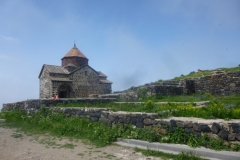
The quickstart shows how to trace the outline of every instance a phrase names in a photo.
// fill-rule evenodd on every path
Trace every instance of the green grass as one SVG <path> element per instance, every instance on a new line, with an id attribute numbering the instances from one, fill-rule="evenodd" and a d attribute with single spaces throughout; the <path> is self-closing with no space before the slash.
<path id="1" fill-rule="evenodd" d="M 181 80 L 191 78 L 198 78 L 203 76 L 201 75 L 207 76 L 211 75 L 211 74 L 213 70 L 207 70 L 205 71 L 193 73 L 189 73 L 188 75 L 182 75 L 178 77 L 176 77 L 172 80 Z M 240 67 L 235 67 L 233 68 L 220 68 L 217 70 L 228 72 L 233 72 L 240 71 Z"/>
<path id="2" fill-rule="evenodd" d="M 203 158 L 201 158 L 198 156 L 196 156 L 191 153 L 187 153 L 181 152 L 181 153 L 177 155 L 168 153 L 166 153 L 159 151 L 152 150 L 148 149 L 146 150 L 138 148 L 133 149 L 137 152 L 141 152 L 142 154 L 146 156 L 150 156 L 159 157 L 164 160 L 170 159 L 175 160 L 207 160 Z"/>
<path id="3" fill-rule="evenodd" d="M 29 140 L 32 141 L 36 141 L 41 144 L 45 145 L 46 148 L 50 148 L 50 147 L 54 149 L 57 148 L 61 148 L 62 145 L 55 142 L 55 138 L 56 137 L 52 138 L 48 136 L 46 137 L 47 136 L 43 136 L 43 138 L 40 138 L 39 136 L 34 135 L 32 139 Z"/>
<path id="4" fill-rule="evenodd" d="M 66 117 L 62 114 L 54 112 L 47 111 L 42 108 L 41 112 L 34 114 L 30 117 L 21 111 L 17 110 L 6 112 L 5 113 L 1 112 L 0 117 L 5 118 L 7 123 L 9 123 L 13 126 L 17 127 L 21 127 L 24 131 L 28 131 L 34 133 L 40 134 L 49 133 L 58 137 L 64 136 L 68 137 L 72 137 L 78 139 L 86 139 L 90 141 L 97 146 L 104 146 L 116 140 L 118 136 L 119 132 L 123 132 L 125 130 L 118 130 L 121 129 L 117 127 L 110 129 L 102 123 L 92 123 L 84 119 L 80 119 L 77 117 Z"/>
<path id="5" fill-rule="evenodd" d="M 84 156 L 84 153 L 79 153 L 76 155 L 83 156 Z"/>
<path id="6" fill-rule="evenodd" d="M 18 133 L 13 133 L 11 136 L 14 138 L 22 138 L 24 136 L 22 134 Z"/>
<path id="7" fill-rule="evenodd" d="M 240 71 L 240 67 L 238 66 L 239 67 L 227 68 L 218 68 L 221 69 L 223 71 L 229 72 L 233 72 Z"/>
<path id="8" fill-rule="evenodd" d="M 63 148 L 74 149 L 75 146 L 77 146 L 69 143 L 67 143 L 58 148 Z"/>
<path id="9" fill-rule="evenodd" d="M 22 111 L 18 110 L 9 111 L 0 113 L 0 117 L 6 119 L 5 123 L 14 126 L 21 127 L 23 131 L 40 134 L 46 134 L 56 136 L 60 138 L 63 136 L 72 139 L 81 139 L 89 141 L 99 147 L 105 146 L 115 141 L 119 137 L 126 138 L 143 140 L 151 142 L 158 142 L 171 143 L 186 144 L 193 147 L 197 147 L 202 146 L 218 150 L 229 150 L 240 151 L 240 145 L 235 144 L 235 147 L 230 147 L 230 144 L 225 146 L 223 140 L 218 140 L 210 139 L 205 135 L 198 138 L 190 134 L 186 133 L 183 129 L 179 128 L 175 128 L 174 132 L 167 131 L 167 135 L 162 136 L 158 134 L 158 128 L 136 128 L 131 125 L 115 125 L 111 128 L 99 122 L 91 122 L 87 120 L 76 117 L 67 117 L 60 113 L 55 112 L 42 108 L 39 112 L 29 116 Z M 40 139 L 36 136 L 36 140 L 46 145 L 46 147 L 57 147 L 72 148 L 75 146 L 73 144 L 69 144 L 61 145 L 55 143 L 53 139 Z"/>
<path id="10" fill-rule="evenodd" d="M 89 107 L 100 108 L 108 108 L 114 111 L 140 112 L 157 113 L 159 118 L 166 118 L 170 116 L 181 117 L 194 117 L 208 119 L 214 119 L 218 118 L 230 120 L 228 119 L 240 119 L 240 95 L 222 96 L 213 96 L 209 94 L 201 94 L 203 95 L 181 96 L 172 96 L 162 97 L 161 100 L 169 103 L 166 104 L 155 104 L 156 101 L 152 100 L 148 100 L 143 103 L 138 104 L 128 103 L 118 104 L 114 103 L 98 104 L 81 104 L 75 103 L 58 105 L 58 107 L 86 107 L 91 108 Z M 205 101 L 207 100 L 212 102 L 207 106 L 201 108 L 195 107 L 195 102 L 201 101 Z M 176 104 L 170 102 L 191 102 L 188 104 Z"/>

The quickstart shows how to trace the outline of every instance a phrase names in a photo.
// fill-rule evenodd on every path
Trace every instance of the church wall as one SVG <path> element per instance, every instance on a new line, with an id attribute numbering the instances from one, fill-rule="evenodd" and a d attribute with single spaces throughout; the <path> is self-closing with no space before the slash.
<path id="1" fill-rule="evenodd" d="M 50 77 L 57 78 L 68 78 L 69 75 L 67 74 L 62 74 L 54 73 L 50 73 Z"/>
<path id="2" fill-rule="evenodd" d="M 111 93 L 112 89 L 111 91 L 111 84 L 105 83 L 107 84 L 100 84 L 99 87 L 99 94 L 107 94 Z"/>
<path id="3" fill-rule="evenodd" d="M 39 77 L 40 81 L 40 98 L 49 98 L 53 95 L 59 94 L 60 98 L 72 98 L 87 97 L 91 94 L 107 94 L 111 92 L 111 84 L 101 83 L 104 82 L 108 82 L 107 77 L 102 73 L 97 72 L 88 65 L 88 60 L 75 45 L 62 59 L 62 66 L 46 65 L 47 69 L 43 67 L 43 71 L 41 73 L 41 77 Z M 47 74 L 43 73 L 49 71 Z"/>
<path id="4" fill-rule="evenodd" d="M 42 73 L 40 77 L 40 98 L 46 98 L 44 97 L 50 98 L 52 95 L 52 81 L 51 83 L 49 72 L 45 69 L 47 68 L 44 68 Z"/>
<path id="5" fill-rule="evenodd" d="M 68 86 L 70 86 L 72 89 L 72 83 L 70 82 L 54 81 L 52 83 L 52 96 L 54 93 L 54 95 L 58 94 L 58 90 L 59 86 L 63 85 Z M 68 96 L 67 94 L 68 97 L 66 98 L 71 98 L 73 96 L 71 92 Z"/>
<path id="6" fill-rule="evenodd" d="M 79 56 L 79 58 L 75 57 L 64 57 L 62 60 L 62 66 L 65 66 L 71 63 L 72 64 L 73 64 L 79 67 L 83 66 L 88 64 L 88 59 L 84 58 L 80 58 Z"/>
<path id="7" fill-rule="evenodd" d="M 98 74 L 93 70 L 89 67 L 87 66 L 77 71 L 70 75 L 70 79 L 73 80 L 73 85 L 74 97 L 86 97 L 90 94 L 99 94 L 99 83 Z"/>

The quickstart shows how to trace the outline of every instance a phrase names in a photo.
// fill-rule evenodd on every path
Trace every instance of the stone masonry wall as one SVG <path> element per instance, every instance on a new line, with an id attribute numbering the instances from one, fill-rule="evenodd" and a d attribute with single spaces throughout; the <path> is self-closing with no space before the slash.
<path id="1" fill-rule="evenodd" d="M 131 124 L 139 128 L 153 127 L 154 126 L 159 128 L 159 134 L 166 134 L 166 128 L 169 127 L 171 131 L 174 131 L 174 127 L 178 127 L 183 128 L 185 132 L 192 133 L 197 136 L 201 135 L 205 133 L 209 136 L 213 138 L 221 138 L 228 141 L 240 141 L 240 121 L 224 122 L 223 121 L 219 122 L 199 122 L 199 120 L 185 120 L 179 120 L 176 116 L 175 119 L 157 119 L 157 114 L 153 113 L 131 112 L 123 112 L 121 111 L 117 112 L 113 112 L 108 109 L 104 108 L 98 109 L 100 108 L 58 108 L 57 110 L 67 115 L 72 116 L 77 116 L 81 118 L 85 117 L 91 121 L 99 121 L 111 126 L 115 124 Z"/>
<path id="2" fill-rule="evenodd" d="M 233 72 L 214 75 L 203 77 L 197 80 L 195 80 L 195 91 L 198 93 L 209 93 L 213 95 L 227 95 L 236 94 L 240 94 L 240 71 L 236 72 Z"/>
<path id="3" fill-rule="evenodd" d="M 40 87 L 39 89 L 40 93 L 39 94 L 40 98 L 51 97 L 53 93 L 52 92 L 52 82 L 51 82 L 49 73 L 46 69 L 45 67 L 43 71 L 43 72 L 40 78 L 39 79 L 40 83 Z"/>
<path id="4" fill-rule="evenodd" d="M 153 113 L 129 112 L 113 112 L 106 108 L 61 108 L 51 107 L 50 109 L 60 112 L 68 116 L 77 116 L 80 118 L 86 118 L 92 121 L 99 121 L 104 123 L 111 127 L 112 125 L 117 124 L 131 124 L 137 127 L 142 128 L 147 128 L 155 126 L 155 127 L 160 128 L 156 131 L 160 134 L 166 134 L 167 130 L 166 129 L 168 126 L 174 133 L 174 127 L 178 127 L 183 128 L 187 132 L 192 133 L 197 136 L 205 133 L 209 136 L 213 138 L 221 138 L 228 141 L 240 141 L 240 120 L 230 121 L 216 121 L 212 120 L 210 121 L 204 120 L 200 120 L 196 118 L 190 118 L 192 119 L 174 117 L 170 119 L 157 119 L 157 114 Z M 76 99 L 70 100 L 67 99 L 63 100 L 31 100 L 14 103 L 3 104 L 3 111 L 17 109 L 21 109 L 28 113 L 33 113 L 40 109 L 41 105 L 49 106 L 54 105 L 58 103 L 67 103 L 76 102 L 87 103 L 106 102 L 113 101 L 113 99 Z"/>
<path id="5" fill-rule="evenodd" d="M 168 96 L 169 95 L 182 95 L 184 92 L 183 93 L 184 87 L 180 86 L 171 86 L 173 85 L 165 86 L 160 85 L 158 86 L 154 86 L 154 88 L 156 95 Z"/>
<path id="6" fill-rule="evenodd" d="M 172 95 L 183 95 L 197 93 L 209 93 L 213 95 L 225 95 L 240 94 L 240 71 L 237 72 L 221 73 L 194 79 L 189 79 L 173 81 L 165 81 L 153 84 L 151 84 L 146 87 L 147 91 L 151 93 L 151 95 L 161 95 L 165 96 Z"/>
<path id="7" fill-rule="evenodd" d="M 187 89 L 188 90 L 186 83 L 186 80 L 181 80 L 177 81 L 174 80 L 170 81 L 165 81 L 158 83 L 152 84 L 147 86 L 147 91 L 151 93 L 151 95 L 160 95 L 164 96 L 175 95 L 179 95 L 186 94 L 188 93 Z"/>
<path id="8" fill-rule="evenodd" d="M 77 97 L 86 97 L 90 94 L 98 94 L 99 92 L 99 86 L 98 75 L 94 70 L 87 66 L 85 66 L 85 67 L 72 73 L 69 78 L 73 80 L 73 85 L 74 96 Z"/>
<path id="9" fill-rule="evenodd" d="M 49 99 L 33 99 L 19 102 L 13 103 L 9 103 L 3 104 L 2 111 L 12 110 L 17 109 L 23 110 L 28 113 L 33 113 L 37 111 L 42 107 L 50 107 L 55 106 L 59 104 L 78 103 L 83 103 L 81 104 L 88 103 L 92 104 L 97 103 L 107 103 L 115 101 L 115 98 L 71 98 L 68 98 L 64 99 L 59 99 L 55 100 Z"/>

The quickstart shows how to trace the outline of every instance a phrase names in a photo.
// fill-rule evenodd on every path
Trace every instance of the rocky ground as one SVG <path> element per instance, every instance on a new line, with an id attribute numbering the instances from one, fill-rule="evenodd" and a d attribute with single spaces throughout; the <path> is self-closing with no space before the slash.
<path id="1" fill-rule="evenodd" d="M 15 128 L 11 128 L 7 126 L 5 122 L 0 122 L 0 160 L 62 160 L 73 160 L 77 159 L 86 160 L 95 160 L 93 159 L 107 160 L 111 159 L 118 160 L 122 159 L 123 160 L 159 160 L 159 158 L 149 157 L 143 156 L 141 153 L 135 152 L 133 148 L 128 148 L 114 145 L 110 145 L 106 147 L 100 148 L 96 148 L 96 147 L 86 143 L 84 143 L 80 140 L 71 139 L 65 138 L 59 138 L 48 135 L 40 135 L 25 133 L 19 129 Z"/>

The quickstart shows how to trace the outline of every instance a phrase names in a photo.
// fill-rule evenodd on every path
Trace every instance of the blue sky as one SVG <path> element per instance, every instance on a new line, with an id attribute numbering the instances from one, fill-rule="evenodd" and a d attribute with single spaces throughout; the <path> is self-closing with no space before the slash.
<path id="1" fill-rule="evenodd" d="M 86 55 L 89 60 L 89 65 L 96 70 L 104 72 L 113 83 L 112 87 L 114 91 L 123 90 L 130 87 L 156 81 L 160 79 L 166 80 L 200 69 L 215 69 L 221 67 L 234 67 L 240 65 L 240 1 L 238 0 L 161 0 L 50 0 L 0 0 L 0 105 L 1 109 L 2 103 L 13 102 L 29 99 L 34 99 L 39 97 L 39 81 L 38 76 L 43 64 L 61 65 L 61 58 L 73 47 L 74 39 L 78 48 Z"/>

